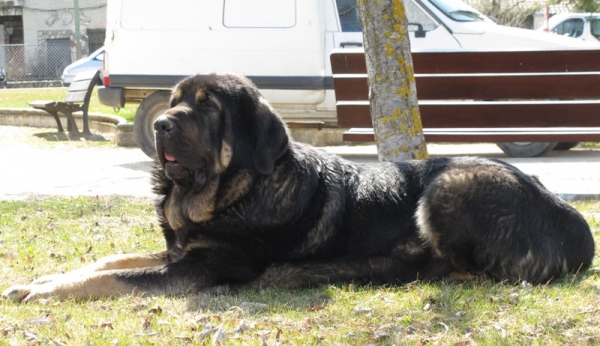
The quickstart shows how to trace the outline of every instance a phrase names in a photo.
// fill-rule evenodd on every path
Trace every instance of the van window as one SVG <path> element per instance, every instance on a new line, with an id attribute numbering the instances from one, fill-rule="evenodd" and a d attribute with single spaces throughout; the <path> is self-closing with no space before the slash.
<path id="1" fill-rule="evenodd" d="M 600 39 L 600 19 L 591 19 L 590 23 L 592 35 L 598 39 Z"/>
<path id="2" fill-rule="evenodd" d="M 223 23 L 225 27 L 234 28 L 288 28 L 296 25 L 296 0 L 224 0 Z"/>
<path id="3" fill-rule="evenodd" d="M 344 32 L 360 32 L 362 31 L 358 13 L 357 0 L 336 0 L 338 13 L 340 20 L 343 33 Z"/>
<path id="4" fill-rule="evenodd" d="M 358 32 L 362 31 L 357 7 L 357 0 L 336 0 L 337 4 L 337 8 L 343 32 Z M 431 31 L 438 27 L 438 24 L 426 13 L 412 1 L 409 0 L 404 2 L 408 25 L 408 32 L 416 31 L 418 27 L 409 24 L 422 24 L 424 31 Z"/>
<path id="5" fill-rule="evenodd" d="M 565 21 L 557 25 L 551 32 L 556 34 L 576 38 L 583 34 L 584 23 L 583 19 L 578 18 L 574 18 Z"/>
<path id="6" fill-rule="evenodd" d="M 208 4 L 209 0 L 186 1 L 184 6 L 183 1 L 145 0 L 127 0 L 122 2 L 120 23 L 121 27 L 128 30 L 169 30 L 176 31 L 207 30 L 213 19 L 214 13 L 205 9 L 215 7 Z M 178 20 L 168 20 L 168 24 L 165 24 L 166 18 L 175 18 Z"/>

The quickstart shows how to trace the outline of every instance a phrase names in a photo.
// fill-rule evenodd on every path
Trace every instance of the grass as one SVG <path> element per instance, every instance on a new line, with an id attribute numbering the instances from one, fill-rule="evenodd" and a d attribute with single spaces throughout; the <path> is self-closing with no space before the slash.
<path id="1" fill-rule="evenodd" d="M 84 302 L 43 300 L 23 305 L 0 299 L 0 345 L 56 344 L 121 345 L 184 345 L 207 344 L 255 345 L 272 344 L 297 345 L 435 344 L 450 345 L 520 345 L 600 344 L 600 276 L 597 258 L 590 270 L 568 276 L 553 284 L 545 286 L 513 285 L 488 281 L 459 283 L 418 283 L 388 287 L 323 286 L 315 289 L 294 291 L 276 290 L 253 291 L 230 295 L 202 295 L 143 298 L 135 296 Z M 164 245 L 150 201 L 133 199 L 80 197 L 76 198 L 48 198 L 23 201 L 0 201 L 0 257 L 2 261 L 0 290 L 16 283 L 25 283 L 41 275 L 74 269 L 109 254 L 159 251 Z M 600 201 L 574 202 L 590 223 L 597 241 L 599 235 Z"/>
<path id="2" fill-rule="evenodd" d="M 30 108 L 28 102 L 36 100 L 64 100 L 67 93 L 68 88 L 63 87 L 59 88 L 43 88 L 21 89 L 0 89 L 0 106 L 8 108 Z M 127 105 L 126 108 L 118 110 L 100 104 L 98 99 L 97 92 L 94 92 L 90 101 L 90 106 L 89 111 L 93 113 L 94 112 L 120 116 L 124 118 L 129 122 L 132 123 L 138 106 Z"/>

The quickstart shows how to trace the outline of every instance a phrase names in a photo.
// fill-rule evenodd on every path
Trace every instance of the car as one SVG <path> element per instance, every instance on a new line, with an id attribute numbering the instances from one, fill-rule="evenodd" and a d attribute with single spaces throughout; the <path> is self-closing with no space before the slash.
<path id="1" fill-rule="evenodd" d="M 547 27 L 544 25 L 537 30 L 546 30 L 551 33 L 555 34 L 579 39 L 600 45 L 600 13 L 565 13 L 561 14 L 556 14 L 549 19 Z"/>
<path id="2" fill-rule="evenodd" d="M 65 68 L 61 77 L 61 82 L 63 86 L 68 87 L 73 79 L 77 73 L 83 72 L 91 70 L 102 70 L 103 64 L 104 51 L 104 47 L 102 47 L 91 53 L 88 57 L 81 59 L 69 65 Z"/>
<path id="3" fill-rule="evenodd" d="M 7 76 L 6 72 L 4 68 L 0 68 L 0 84 L 2 87 L 3 88 L 7 88 Z"/>

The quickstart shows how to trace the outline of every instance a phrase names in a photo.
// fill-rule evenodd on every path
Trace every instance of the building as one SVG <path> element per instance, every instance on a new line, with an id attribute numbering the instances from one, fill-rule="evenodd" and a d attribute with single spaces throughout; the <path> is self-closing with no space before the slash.
<path id="1" fill-rule="evenodd" d="M 104 41 L 106 24 L 106 0 L 0 0 L 0 45 L 5 49 L 0 49 L 0 67 L 5 67 L 11 80 L 18 76 L 22 79 L 32 75 L 34 79 L 51 79 L 59 77 L 64 67 L 79 57 L 85 57 L 92 51 L 102 46 Z M 78 56 L 78 47 L 75 33 L 77 24 L 79 25 L 80 39 L 80 56 Z M 77 23 L 75 16 L 78 7 L 79 14 L 79 23 Z"/>

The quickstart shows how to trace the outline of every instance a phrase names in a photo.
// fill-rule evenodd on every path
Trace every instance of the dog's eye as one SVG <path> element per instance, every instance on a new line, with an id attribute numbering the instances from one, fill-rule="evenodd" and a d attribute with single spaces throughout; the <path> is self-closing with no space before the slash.
<path id="1" fill-rule="evenodd" d="M 220 111 L 219 103 L 217 99 L 211 95 L 206 93 L 204 98 L 200 100 L 198 100 L 199 106 L 202 109 L 206 111 Z"/>

